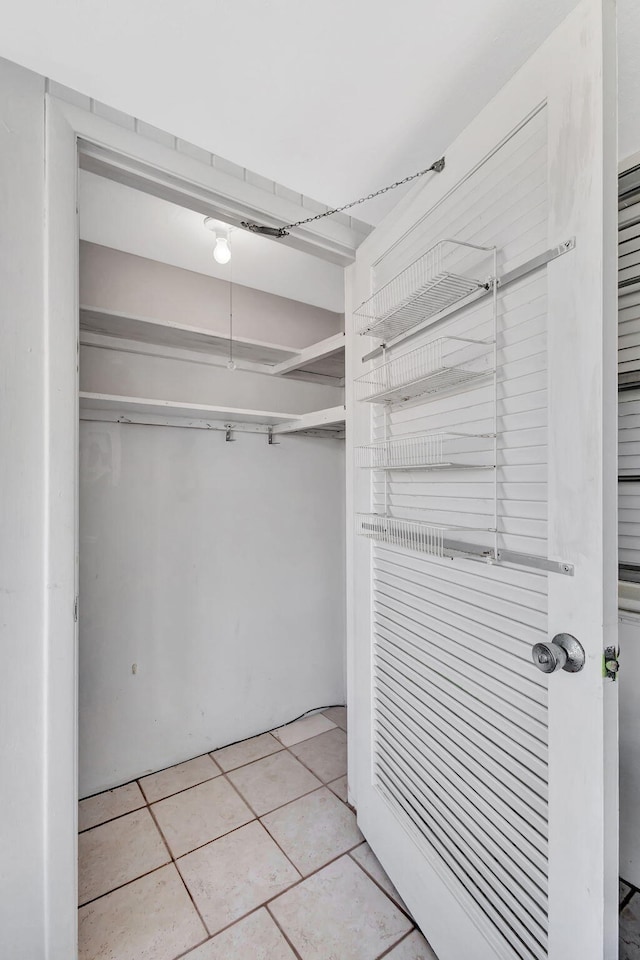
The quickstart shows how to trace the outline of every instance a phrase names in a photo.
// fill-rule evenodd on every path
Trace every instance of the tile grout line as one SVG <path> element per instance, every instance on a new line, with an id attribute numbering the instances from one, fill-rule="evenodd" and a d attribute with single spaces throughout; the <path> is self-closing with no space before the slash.
<path id="1" fill-rule="evenodd" d="M 365 874 L 395 905 L 415 926 L 415 921 L 408 911 L 408 908 L 405 908 L 396 901 L 369 872 L 364 866 L 357 861 L 353 855 L 354 851 L 368 842 L 364 839 L 357 847 L 353 847 L 348 852 L 348 854 L 357 865 Z"/>
<path id="2" fill-rule="evenodd" d="M 147 808 L 158 831 L 165 847 L 166 851 L 170 858 L 167 862 L 124 883 L 79 906 L 83 907 L 95 902 L 110 894 L 160 870 L 167 866 L 174 865 L 184 887 L 207 934 L 204 940 L 189 947 L 188 952 L 178 955 L 183 958 L 190 952 L 205 944 L 241 920 L 263 908 L 267 909 L 269 915 L 293 951 L 298 960 L 301 960 L 300 955 L 283 930 L 269 909 L 269 904 L 281 896 L 303 883 L 326 867 L 335 862 L 342 857 L 347 856 L 354 850 L 361 846 L 364 841 L 360 841 L 352 847 L 347 849 L 331 860 L 316 869 L 306 876 L 302 875 L 299 870 L 277 841 L 273 836 L 252 807 L 244 797 L 236 786 L 227 775 L 227 774 L 251 765 L 276 754 L 285 751 L 290 753 L 292 757 L 296 760 L 318 780 L 319 786 L 274 808 L 261 815 L 264 817 L 282 808 L 324 788 L 330 791 L 330 793 L 353 813 L 353 808 L 334 793 L 328 785 L 346 774 L 339 775 L 331 780 L 325 781 L 320 777 L 295 755 L 291 749 L 283 744 L 278 738 L 274 738 L 281 748 L 266 756 L 227 771 L 222 769 L 213 756 L 209 753 L 202 754 L 190 759 L 198 759 L 207 755 L 216 765 L 221 772 L 200 782 L 153 801 L 148 799 L 140 782 L 142 778 L 130 781 L 126 784 L 118 785 L 123 786 L 136 783 L 140 791 L 144 803 L 140 806 L 123 814 L 111 818 L 79 832 L 84 833 L 103 825 L 122 818 L 139 810 Z M 211 935 L 202 915 L 182 875 L 178 862 L 182 858 L 216 840 L 235 832 L 250 824 L 243 824 L 236 828 L 185 853 L 178 857 L 174 857 L 167 840 L 163 832 L 152 808 L 154 804 L 159 803 L 163 800 L 176 796 L 203 784 L 220 778 L 223 777 L 247 807 L 249 811 L 253 814 L 254 820 L 249 822 L 257 822 L 263 828 L 274 844 L 287 861 L 298 874 L 299 879 L 271 898 L 241 917 L 237 918 L 230 924 L 215 933 Z M 331 732 L 329 730 L 315 735 L 297 743 L 291 746 L 296 746 L 300 743 L 308 742 L 325 733 Z M 355 861 L 353 861 L 365 875 L 375 883 L 366 871 Z M 170 770 L 172 766 L 178 766 L 181 764 L 175 764 L 155 772 L 160 773 L 166 770 Z M 390 896 L 381 888 L 379 888 L 392 903 L 397 906 Z M 330 729 L 342 729 L 339 725 L 334 723 L 334 726 Z M 107 790 L 91 796 L 99 796 L 104 793 L 111 792 Z M 154 773 L 144 775 L 153 777 Z M 186 763 L 191 762 L 188 760 L 180 763 Z M 239 743 L 246 742 L 246 740 L 237 742 Z M 117 790 L 118 787 L 109 789 Z M 272 731 L 265 731 L 271 734 Z M 91 799 L 89 797 L 82 799 Z M 179 960 L 176 956 L 175 960 Z"/>
<path id="3" fill-rule="evenodd" d="M 399 946 L 413 934 L 417 929 L 415 926 L 411 929 L 391 946 L 376 957 L 374 960 L 383 960 L 383 958 L 388 957 L 390 953 L 394 950 Z"/>
<path id="4" fill-rule="evenodd" d="M 264 906 L 269 916 L 281 934 L 287 944 L 290 948 L 296 960 L 304 960 L 286 932 L 282 927 L 270 908 L 269 904 L 265 904 Z"/>
<path id="5" fill-rule="evenodd" d="M 209 929 L 182 875 L 172 851 L 158 821 L 149 804 L 149 810 L 157 829 L 169 854 L 172 863 L 202 924 L 207 935 L 210 936 Z M 206 942 L 206 938 L 202 943 Z"/>

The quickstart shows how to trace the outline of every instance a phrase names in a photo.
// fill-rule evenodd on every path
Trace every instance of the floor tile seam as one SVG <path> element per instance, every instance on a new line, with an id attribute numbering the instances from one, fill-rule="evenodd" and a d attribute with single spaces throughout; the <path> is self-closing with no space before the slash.
<path id="1" fill-rule="evenodd" d="M 246 913 L 243 913 L 212 934 L 203 918 L 203 922 L 208 933 L 208 939 L 213 939 L 222 933 L 228 930 L 236 924 L 242 921 L 260 909 L 267 906 L 270 902 L 287 893 L 301 883 L 305 879 L 298 874 L 298 879 L 286 884 L 282 890 L 267 899 L 256 906 L 251 907 Z M 187 883 L 182 876 L 179 863 L 175 864 L 185 884 Z"/>
<path id="2" fill-rule="evenodd" d="M 147 804 L 150 806 L 171 798 L 201 785 L 205 783 L 209 783 L 214 780 L 217 780 L 224 776 L 224 772 L 221 772 L 191 785 L 187 787 L 180 788 L 174 792 L 170 793 L 152 800 L 147 800 Z"/>
<path id="3" fill-rule="evenodd" d="M 347 774 L 341 774 L 337 777 L 333 777 L 332 780 L 325 781 L 319 774 L 315 772 L 300 758 L 288 747 L 286 749 L 291 755 L 295 759 L 309 772 L 319 780 L 323 786 L 328 786 L 328 783 L 332 782 Z M 315 738 L 310 738 L 309 740 L 300 742 L 308 743 Z M 295 744 L 292 746 L 296 746 L 299 744 Z M 317 736 L 323 736 L 321 734 Z"/>
<path id="4" fill-rule="evenodd" d="M 180 860 L 202 849 L 207 846 L 233 834 L 255 822 L 257 822 L 259 818 L 252 816 L 252 818 L 215 837 L 211 838 L 196 846 L 182 853 L 176 855 L 172 855 L 172 860 L 177 863 Z"/>
<path id="5" fill-rule="evenodd" d="M 171 858 L 171 860 L 193 906 L 207 934 L 209 933 L 208 928 L 200 911 L 184 879 L 178 866 L 177 861 L 173 854 L 169 844 L 159 823 L 150 807 L 150 812 L 159 833 Z"/>
<path id="6" fill-rule="evenodd" d="M 274 738 L 287 749 L 308 741 L 329 732 L 334 729 L 342 729 L 332 720 L 321 713 L 319 716 L 323 716 L 332 725 L 327 729 L 323 730 L 319 733 L 313 734 L 311 736 L 305 737 L 291 744 L 285 744 L 277 735 L 277 733 L 273 733 Z M 285 727 L 276 728 L 279 730 L 286 729 L 286 724 Z M 293 723 L 300 722 L 298 721 L 293 721 Z M 300 718 L 304 720 L 308 718 Z"/>
<path id="7" fill-rule="evenodd" d="M 108 818 L 90 826 L 78 830 L 78 836 L 85 834 L 92 830 L 117 820 L 122 819 L 130 814 L 135 813 L 149 806 L 148 802 L 145 799 L 144 803 L 139 806 L 125 812 Z"/>
<path id="8" fill-rule="evenodd" d="M 287 861 L 293 868 L 300 879 L 301 880 L 295 882 L 300 882 L 303 878 L 301 873 L 285 852 L 277 841 L 272 835 L 255 811 L 248 802 L 243 798 L 241 793 L 235 786 L 234 784 L 230 784 L 244 801 L 254 815 L 257 821 L 276 845 Z M 275 809 L 281 809 L 288 804 L 283 804 L 281 807 Z M 263 816 L 267 816 L 269 814 L 263 814 Z M 275 811 L 268 811 L 271 813 Z M 288 802 L 294 802 L 293 800 Z"/>
<path id="9" fill-rule="evenodd" d="M 111 894 L 128 886 L 163 869 L 168 866 L 175 865 L 172 859 L 138 875 L 131 879 L 112 888 L 96 897 L 93 898 L 78 905 L 78 910 L 82 909 L 103 899 Z"/>
<path id="10" fill-rule="evenodd" d="M 262 817 L 281 809 L 296 800 L 309 795 L 327 786 L 316 778 L 319 784 L 297 797 L 295 797 L 259 815 L 255 814 L 256 818 L 259 819 Z M 255 812 L 238 787 L 229 779 L 229 782 L 239 795 L 245 804 L 255 813 Z"/>
<path id="11" fill-rule="evenodd" d="M 220 935 L 231 929 L 234 925 L 241 923 L 249 917 L 263 909 L 264 905 L 260 905 L 238 919 L 233 921 L 229 924 L 214 934 L 209 934 L 207 928 L 207 937 L 202 942 L 190 947 L 185 951 L 176 956 L 171 960 L 182 960 L 189 955 L 192 951 L 209 943 L 216 939 Z"/>
<path id="12" fill-rule="evenodd" d="M 272 920 L 295 956 L 296 960 L 303 960 L 301 955 L 288 935 L 279 922 L 277 918 L 267 904 L 265 904 L 265 908 Z"/>
<path id="13" fill-rule="evenodd" d="M 365 867 L 356 860 L 353 854 L 359 847 L 354 847 L 349 852 L 350 857 L 365 874 L 387 897 L 412 923 L 415 923 L 414 919 L 405 907 L 401 906 L 384 888 L 374 876 L 367 871 Z M 366 838 L 363 843 L 367 843 Z"/>
<path id="14" fill-rule="evenodd" d="M 300 869 L 291 859 L 282 847 L 280 843 L 277 839 L 271 832 L 266 824 L 262 822 L 262 818 L 258 818 L 259 821 L 268 834 L 294 868 L 299 873 L 301 878 L 300 882 L 304 881 L 314 874 L 318 872 L 326 866 L 343 856 L 349 853 L 358 846 L 361 846 L 363 841 L 361 840 L 354 846 L 347 849 L 311 872 L 307 875 L 303 874 Z M 271 811 L 267 814 L 262 815 L 265 817 L 276 811 Z M 296 803 L 295 799 L 289 803 Z M 317 792 L 323 788 L 318 788 Z M 303 796 L 311 796 L 307 794 Z M 298 800 L 303 798 L 299 797 Z M 277 809 L 283 809 L 282 807 Z"/>
<path id="15" fill-rule="evenodd" d="M 287 941 L 291 946 L 299 960 L 303 960 L 293 944 L 292 944 L 271 908 L 273 903 L 310 879 L 314 876 L 344 857 L 349 855 L 353 850 L 362 845 L 362 840 L 358 845 L 332 859 L 306 876 L 286 890 L 278 894 L 271 898 L 263 904 L 284 936 Z M 371 960 L 380 960 L 405 939 L 416 929 L 412 918 L 408 917 L 412 927 L 388 948 Z M 368 879 L 372 879 L 357 862 L 350 858 L 355 865 Z M 394 907 L 398 907 L 395 903 L 389 896 L 386 891 L 382 891 Z M 405 912 L 400 910 L 401 915 L 406 916 Z"/>
<path id="16" fill-rule="evenodd" d="M 626 907 L 636 894 L 638 891 L 633 888 L 629 890 L 629 891 L 622 900 L 619 905 L 619 914 Z"/>
<path id="17" fill-rule="evenodd" d="M 374 960 L 383 960 L 383 958 L 388 957 L 390 953 L 394 950 L 399 946 L 413 934 L 417 928 L 413 926 L 409 931 L 393 944 L 375 957 Z"/>
<path id="18" fill-rule="evenodd" d="M 210 755 L 213 760 L 219 765 L 221 770 L 224 775 L 234 772 L 244 767 L 268 758 L 277 754 L 286 749 L 277 739 L 278 748 L 262 757 L 257 758 L 238 765 L 225 770 L 221 767 L 219 761 L 215 761 L 215 757 L 211 754 Z M 240 741 L 240 743 L 246 742 L 248 741 Z M 223 750 L 227 748 L 219 748 Z"/>

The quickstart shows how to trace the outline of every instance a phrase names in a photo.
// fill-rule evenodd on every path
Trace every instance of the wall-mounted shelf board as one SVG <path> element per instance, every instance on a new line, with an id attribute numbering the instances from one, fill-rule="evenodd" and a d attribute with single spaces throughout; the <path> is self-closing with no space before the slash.
<path id="1" fill-rule="evenodd" d="M 339 378 L 344 378 L 344 363 L 345 333 L 339 333 L 304 349 L 290 358 L 274 365 L 272 373 L 280 376 L 303 370 L 317 374 Z"/>
<path id="2" fill-rule="evenodd" d="M 227 355 L 229 348 L 229 338 L 217 332 L 170 321 L 141 317 L 84 306 L 80 306 L 80 331 L 177 349 L 183 349 L 222 356 Z M 243 338 L 233 337 L 233 352 L 236 359 L 265 364 L 272 366 L 300 355 L 296 350 L 281 345 Z"/>
<path id="3" fill-rule="evenodd" d="M 164 400 L 140 398 L 94 393 L 80 392 L 80 419 L 105 419 L 136 422 L 136 417 L 161 417 L 163 421 L 180 421 L 182 425 L 188 425 L 188 421 L 213 422 L 220 424 L 232 423 L 259 424 L 268 429 L 278 424 L 299 422 L 302 418 L 294 414 L 197 404 Z"/>
<path id="4" fill-rule="evenodd" d="M 442 239 L 381 288 L 354 311 L 357 333 L 388 341 L 399 336 L 418 324 L 432 317 L 488 285 L 492 281 L 488 276 L 492 266 L 493 249 L 453 240 Z"/>
<path id="5" fill-rule="evenodd" d="M 331 408 L 323 409 L 298 416 L 290 422 L 274 425 L 273 434 L 281 434 L 301 432 L 312 430 L 330 429 L 334 431 L 344 428 L 346 415 L 344 406 L 338 406 Z"/>
<path id="6" fill-rule="evenodd" d="M 494 372 L 493 359 L 493 341 L 479 341 L 450 337 L 437 339 L 405 354 L 394 358 L 374 368 L 354 381 L 356 399 L 371 402 L 398 402 L 429 394 L 443 393 L 466 386 Z"/>

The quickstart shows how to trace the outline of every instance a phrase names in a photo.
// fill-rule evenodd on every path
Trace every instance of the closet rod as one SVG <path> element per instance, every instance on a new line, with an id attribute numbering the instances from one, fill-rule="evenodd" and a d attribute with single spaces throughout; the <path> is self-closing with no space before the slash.
<path id="1" fill-rule="evenodd" d="M 273 426 L 262 424 L 254 424 L 238 422 L 230 422 L 226 424 L 221 421 L 217 423 L 204 420 L 180 420 L 141 415 L 133 416 L 111 415 L 107 412 L 97 411 L 86 411 L 80 413 L 79 420 L 90 422 L 94 421 L 127 424 L 132 424 L 208 430 L 226 433 L 230 430 L 235 433 L 261 434 L 268 437 L 269 433 L 273 433 Z M 309 429 L 292 432 L 292 436 L 316 437 L 323 439 L 345 439 L 345 430 L 319 429 Z"/>

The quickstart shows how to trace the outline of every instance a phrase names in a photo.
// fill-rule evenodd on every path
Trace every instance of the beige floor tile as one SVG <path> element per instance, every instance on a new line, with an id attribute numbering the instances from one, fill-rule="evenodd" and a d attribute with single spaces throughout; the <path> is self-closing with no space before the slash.
<path id="1" fill-rule="evenodd" d="M 364 838 L 357 827 L 355 816 L 350 809 L 325 787 L 294 801 L 265 816 L 262 821 L 278 844 L 301 873 L 306 876 L 352 848 Z"/>
<path id="2" fill-rule="evenodd" d="M 205 755 L 186 761 L 140 779 L 139 783 L 149 803 L 157 801 L 220 775 L 221 771 L 219 767 L 207 753 Z"/>
<path id="3" fill-rule="evenodd" d="M 343 776 L 327 784 L 328 788 L 345 803 L 348 801 L 348 785 L 347 776 Z"/>
<path id="4" fill-rule="evenodd" d="M 204 940 L 207 934 L 175 867 L 170 864 L 79 909 L 79 960 L 170 960 Z"/>
<path id="5" fill-rule="evenodd" d="M 274 736 L 278 738 L 284 745 L 288 747 L 335 728 L 336 724 L 321 713 L 306 717 L 289 724 L 274 731 Z"/>
<path id="6" fill-rule="evenodd" d="M 414 930 L 411 934 L 385 956 L 385 960 L 418 960 L 439 960 L 433 951 L 428 943 L 418 930 Z"/>
<path id="7" fill-rule="evenodd" d="M 271 917 L 263 907 L 216 936 L 184 957 L 184 960 L 296 960 L 295 956 Z"/>
<path id="8" fill-rule="evenodd" d="M 78 828 L 80 832 L 145 806 L 145 800 L 137 783 L 133 782 L 79 801 L 78 809 Z"/>
<path id="9" fill-rule="evenodd" d="M 303 960 L 374 960 L 400 940 L 411 929 L 412 923 L 349 857 L 345 856 L 326 867 L 272 902 L 269 909 Z"/>
<path id="10" fill-rule="evenodd" d="M 214 934 L 298 881 L 300 876 L 259 822 L 254 822 L 178 860 L 179 870 L 210 932 Z"/>
<path id="11" fill-rule="evenodd" d="M 347 740 L 345 732 L 338 727 L 330 731 L 291 747 L 291 751 L 317 776 L 325 783 L 335 780 L 347 773 Z"/>
<path id="12" fill-rule="evenodd" d="M 220 749 L 211 754 L 214 759 L 225 772 L 266 757 L 282 749 L 282 744 L 269 733 L 260 735 Z"/>
<path id="13" fill-rule="evenodd" d="M 367 874 L 382 887 L 382 888 L 394 901 L 400 908 L 408 912 L 408 909 L 404 903 L 395 887 L 387 875 L 379 861 L 367 843 L 365 843 L 355 850 L 351 851 L 351 855 Z"/>
<path id="14" fill-rule="evenodd" d="M 620 929 L 619 960 L 640 960 L 640 894 L 635 894 L 624 908 L 620 914 Z"/>
<path id="15" fill-rule="evenodd" d="M 147 807 L 91 829 L 79 835 L 78 859 L 79 863 L 79 902 L 83 904 L 98 897 L 167 863 L 171 859 L 160 834 Z"/>
<path id="16" fill-rule="evenodd" d="M 334 722 L 337 726 L 346 731 L 347 729 L 347 707 L 331 707 L 324 711 L 324 715 Z"/>
<path id="17" fill-rule="evenodd" d="M 178 857 L 219 837 L 253 820 L 253 814 L 225 778 L 221 777 L 203 783 L 153 804 L 152 809 L 165 838 L 174 856 Z"/>
<path id="18" fill-rule="evenodd" d="M 321 786 L 320 782 L 288 752 L 283 751 L 231 772 L 227 775 L 254 811 L 260 816 Z"/>

